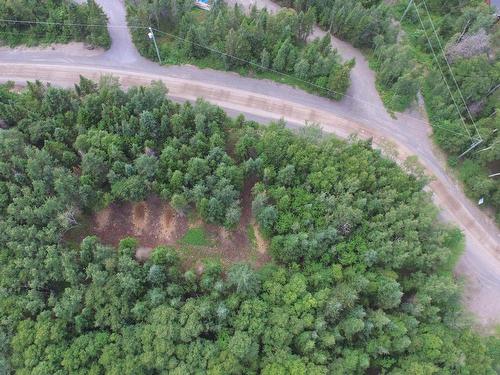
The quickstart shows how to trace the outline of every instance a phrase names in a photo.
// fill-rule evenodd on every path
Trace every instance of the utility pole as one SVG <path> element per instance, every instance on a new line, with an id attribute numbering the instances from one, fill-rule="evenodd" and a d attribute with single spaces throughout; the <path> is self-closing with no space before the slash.
<path id="1" fill-rule="evenodd" d="M 458 158 L 460 158 L 472 150 L 476 147 L 483 142 L 483 139 L 477 139 L 468 149 L 458 156 Z"/>
<path id="2" fill-rule="evenodd" d="M 160 64 L 162 63 L 158 47 L 156 41 L 155 36 L 151 27 L 149 27 L 149 31 L 148 35 L 149 39 L 152 39 L 155 47 L 158 59 Z"/>

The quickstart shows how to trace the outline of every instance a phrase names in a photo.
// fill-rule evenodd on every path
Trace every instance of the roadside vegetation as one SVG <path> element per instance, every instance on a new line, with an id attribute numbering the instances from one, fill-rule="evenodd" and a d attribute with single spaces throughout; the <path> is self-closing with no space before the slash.
<path id="1" fill-rule="evenodd" d="M 484 197 L 484 205 L 492 207 L 500 224 L 500 182 L 488 175 L 500 172 L 500 122 L 498 112 L 500 104 L 500 74 L 499 51 L 500 29 L 492 10 L 481 0 L 452 1 L 418 0 L 413 2 L 418 8 L 418 14 L 414 5 L 408 8 L 409 0 L 390 2 L 375 0 L 362 1 L 324 0 L 297 1 L 279 0 L 280 5 L 294 8 L 299 12 L 315 6 L 317 21 L 322 28 L 364 50 L 369 57 L 377 76 L 377 87 L 386 106 L 390 111 L 403 111 L 415 103 L 419 92 L 423 95 L 436 143 L 448 154 L 448 163 L 465 186 L 465 191 L 475 202 Z M 474 143 L 479 134 L 484 141 L 481 145 L 461 158 L 457 158 Z"/>
<path id="2" fill-rule="evenodd" d="M 9 21 L 0 21 L 0 44 L 11 46 L 25 45 L 32 46 L 41 44 L 66 43 L 73 41 L 84 42 L 91 46 L 109 48 L 111 43 L 107 28 L 107 18 L 101 8 L 93 0 L 89 0 L 85 3 L 79 4 L 71 0 L 44 1 L 28 0 L 0 0 L 0 19 Z"/>
<path id="3" fill-rule="evenodd" d="M 344 96 L 350 84 L 350 73 L 355 61 L 342 62 L 337 52 L 331 48 L 330 38 L 317 39 L 307 43 L 316 17 L 314 8 L 298 13 L 291 9 L 283 10 L 272 16 L 265 10 L 254 9 L 247 15 L 240 6 L 229 7 L 222 1 L 215 2 L 210 12 L 194 9 L 192 1 L 171 1 L 163 2 L 129 1 L 128 8 L 128 20 L 131 25 L 152 26 L 162 31 L 156 33 L 162 62 L 168 64 L 180 64 L 191 63 L 201 67 L 235 71 L 243 75 L 265 78 L 292 85 L 323 96 L 338 100 Z M 154 45 L 142 29 L 131 29 L 134 42 L 141 53 L 152 60 L 158 60 Z"/>
<path id="4" fill-rule="evenodd" d="M 73 91 L 32 83 L 21 93 L 12 93 L 8 85 L 0 85 L 0 118 L 7 129 L 0 130 L 0 373 L 26 374 L 99 373 L 325 374 L 391 373 L 396 374 L 493 374 L 500 341 L 492 336 L 487 342 L 472 331 L 460 308 L 460 289 L 449 273 L 450 259 L 459 247 L 460 237 L 456 231 L 440 225 L 428 192 L 423 192 L 426 180 L 406 173 L 364 141 L 353 138 L 347 143 L 309 130 L 296 135 L 279 123 L 265 128 L 241 118 L 231 119 L 220 109 L 201 101 L 179 105 L 165 98 L 166 90 L 160 83 L 123 91 L 112 79 L 103 79 L 98 85 L 83 78 Z M 169 201 L 181 215 L 194 210 L 205 221 L 232 229 L 239 221 L 243 181 L 252 181 L 252 212 L 262 234 L 267 238 L 273 260 L 257 269 L 238 262 L 225 270 L 215 255 L 196 269 L 182 267 L 177 250 L 162 245 L 140 262 L 135 259 L 138 240 L 125 237 L 116 247 L 104 246 L 96 236 L 86 237 L 78 244 L 65 242 L 64 234 L 78 223 L 81 213 L 95 212 L 115 201 L 139 201 L 153 193 Z M 200 231 L 188 231 L 189 243 L 201 241 Z M 138 209 L 137 220 L 145 216 Z"/>

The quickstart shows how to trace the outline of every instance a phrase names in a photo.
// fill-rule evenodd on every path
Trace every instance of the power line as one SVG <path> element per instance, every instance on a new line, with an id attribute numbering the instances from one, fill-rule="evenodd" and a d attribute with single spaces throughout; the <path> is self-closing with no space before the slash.
<path id="1" fill-rule="evenodd" d="M 412 4 L 414 0 L 410 0 L 398 23 L 400 26 L 402 21 L 411 7 Z M 399 85 L 394 91 L 391 101 L 393 101 L 396 96 L 397 95 L 399 90 Z M 381 54 L 379 54 L 379 56 L 377 60 L 377 65 L 379 62 Z M 397 83 L 399 79 L 398 77 L 398 80 L 394 83 Z M 386 82 L 383 83 L 386 84 Z"/>
<path id="2" fill-rule="evenodd" d="M 191 41 L 189 42 L 193 44 L 210 51 L 243 62 L 291 79 L 298 81 L 325 91 L 355 100 L 377 109 L 382 108 L 386 110 L 384 106 L 376 105 L 368 101 L 346 94 L 341 93 L 322 86 L 320 86 L 314 83 L 273 69 L 254 62 L 243 59 L 195 42 Z M 16 24 L 42 24 L 49 25 L 72 26 L 102 27 L 128 29 L 128 28 L 137 29 L 149 30 L 149 27 L 136 25 L 115 25 L 94 24 L 72 23 L 41 21 L 18 20 L 8 19 L 0 19 L 0 22 L 4 22 Z M 422 123 L 428 126 L 428 122 L 404 113 L 397 113 L 402 117 L 408 118 Z M 163 34 L 180 40 L 185 41 L 186 39 L 170 33 L 154 28 L 151 29 Z M 433 126 L 461 136 L 466 135 L 441 126 L 433 125 Z"/>
<path id="3" fill-rule="evenodd" d="M 372 103 L 347 94 L 341 93 L 322 86 L 320 86 L 312 82 L 281 72 L 277 71 L 273 69 L 226 53 L 198 43 L 192 42 L 191 43 L 215 53 L 221 54 L 246 63 L 281 75 L 298 81 L 328 92 L 339 95 L 343 97 L 347 97 L 375 108 L 385 108 L 385 107 L 372 104 Z M 36 21 L 6 19 L 0 19 L 0 22 L 18 23 L 25 24 L 46 24 L 50 25 L 73 26 L 104 27 L 104 24 L 93 24 L 71 23 Z M 111 28 L 131 28 L 148 30 L 150 27 L 135 25 L 118 25 L 107 25 Z M 168 33 L 158 29 L 153 28 L 155 31 L 184 41 L 185 39 L 176 35 Z M 402 113 L 399 114 L 403 117 L 407 117 L 427 125 L 427 122 L 412 116 Z"/>
<path id="4" fill-rule="evenodd" d="M 347 94 L 342 94 L 333 90 L 327 88 L 285 73 L 281 72 L 254 62 L 243 59 L 226 53 L 204 45 L 197 43 L 193 41 L 189 41 L 189 42 L 202 48 L 204 48 L 212 52 L 232 58 L 260 68 L 304 83 L 326 91 L 344 96 L 376 108 L 383 108 L 385 111 L 385 107 L 381 106 L 375 105 L 369 102 Z M 186 41 L 186 39 L 176 35 L 154 28 L 155 31 L 182 41 Z M 404 113 L 398 113 L 398 115 L 418 121 L 428 126 L 428 122 L 412 116 L 408 115 Z M 434 126 L 458 135 L 463 136 L 466 134 L 454 131 L 442 126 L 436 125 L 432 125 Z"/>
<path id="5" fill-rule="evenodd" d="M 260 68 L 290 78 L 328 92 L 352 99 L 366 104 L 376 108 L 386 108 L 384 107 L 375 105 L 369 102 L 350 95 L 341 93 L 316 84 L 312 82 L 304 80 L 294 76 L 289 75 L 250 61 L 240 58 L 198 43 L 192 42 L 194 44 L 215 53 L 218 53 Z M 0 19 L 0 22 L 18 23 L 25 24 L 43 24 L 67 26 L 77 26 L 100 27 L 107 26 L 102 24 L 92 24 L 70 23 L 22 20 Z M 108 25 L 108 27 L 115 28 L 131 28 L 148 30 L 150 27 L 135 25 Z M 156 31 L 175 38 L 184 41 L 185 39 L 173 34 L 168 33 L 155 28 L 152 29 Z M 400 112 L 401 116 L 413 119 L 427 125 L 427 122 L 412 116 Z"/>
<path id="6" fill-rule="evenodd" d="M 470 139 L 473 139 L 467 127 L 464 119 L 459 108 L 453 95 L 450 87 L 447 81 L 440 63 L 435 52 L 429 37 L 426 29 L 419 12 L 418 7 L 414 2 L 414 6 L 421 25 L 423 29 L 426 38 L 432 53 L 440 71 L 449 93 L 456 108 L 465 129 Z"/>
<path id="7" fill-rule="evenodd" d="M 301 79 L 295 76 L 290 75 L 254 62 L 235 56 L 213 48 L 208 46 L 197 43 L 193 41 L 188 41 L 192 44 L 208 50 L 215 53 L 249 64 L 254 66 L 295 80 L 323 90 L 331 93 L 352 98 L 356 100 L 370 104 L 372 104 L 365 101 L 330 89 L 323 86 L 321 86 L 309 81 Z M 153 30 L 163 34 L 177 39 L 183 41 L 187 40 L 174 34 L 169 33 L 153 28 Z"/>
<path id="8" fill-rule="evenodd" d="M 0 19 L 0 23 L 1 22 L 16 24 L 38 24 L 49 25 L 72 26 L 77 26 L 96 27 L 119 28 L 140 28 L 147 29 L 147 27 L 135 25 L 127 25 L 95 24 L 73 23 L 45 21 L 20 20 L 8 19 Z"/>
<path id="9" fill-rule="evenodd" d="M 155 36 L 152 28 L 150 26 L 149 29 L 148 37 L 153 40 L 153 41 L 156 51 L 159 63 L 162 64 L 160 53 L 157 45 Z"/>
<path id="10" fill-rule="evenodd" d="M 427 6 L 426 0 L 422 0 L 425 8 L 433 30 L 435 36 L 437 40 L 442 53 L 444 59 L 448 67 L 451 76 L 458 90 L 463 103 L 470 118 L 480 140 L 482 138 L 475 123 L 472 115 L 468 107 L 454 74 L 446 56 L 442 45 L 439 37 L 436 31 L 436 29 Z"/>
<path id="11" fill-rule="evenodd" d="M 403 14 L 399 21 L 399 23 L 400 25 L 402 21 L 406 15 L 410 8 L 414 0 L 410 0 L 408 4 L 408 5 L 403 13 Z"/>

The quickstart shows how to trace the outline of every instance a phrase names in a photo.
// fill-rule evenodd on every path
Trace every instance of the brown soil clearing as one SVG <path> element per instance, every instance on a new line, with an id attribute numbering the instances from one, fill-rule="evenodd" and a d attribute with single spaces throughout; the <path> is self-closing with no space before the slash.
<path id="1" fill-rule="evenodd" d="M 187 219 L 183 216 L 178 214 L 165 202 L 161 200 L 156 196 L 152 195 L 146 201 L 134 203 L 133 202 L 113 203 L 109 206 L 93 215 L 92 220 L 92 228 L 91 232 L 99 237 L 103 243 L 115 246 L 124 238 L 128 236 L 136 238 L 139 242 L 139 247 L 149 248 L 153 248 L 160 245 L 169 245 L 174 244 L 177 240 L 183 236 L 187 229 Z"/>
<path id="2" fill-rule="evenodd" d="M 251 190 L 255 181 L 248 181 L 245 185 L 241 196 L 242 212 L 240 223 L 234 230 L 228 230 L 219 226 L 204 223 L 200 220 L 190 224 L 186 216 L 178 214 L 168 203 L 153 195 L 143 202 L 123 202 L 113 203 L 106 208 L 92 215 L 90 219 L 89 229 L 75 239 L 77 243 L 87 235 L 97 235 L 102 243 L 116 247 L 124 237 L 132 237 L 138 239 L 139 245 L 136 254 L 137 260 L 146 260 L 154 248 L 161 245 L 176 247 L 184 264 L 189 267 L 198 267 L 204 258 L 219 258 L 225 266 L 237 262 L 248 261 L 257 266 L 261 266 L 270 260 L 267 250 L 267 243 L 261 235 L 252 217 L 251 208 Z M 179 243 L 189 228 L 194 226 L 202 228 L 212 243 L 208 246 L 191 246 Z M 253 226 L 255 237 L 254 244 L 248 237 L 248 226 Z"/>

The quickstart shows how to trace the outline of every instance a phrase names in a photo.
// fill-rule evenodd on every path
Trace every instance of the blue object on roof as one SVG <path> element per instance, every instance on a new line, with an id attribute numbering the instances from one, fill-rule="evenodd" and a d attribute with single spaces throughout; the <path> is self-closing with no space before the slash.
<path id="1" fill-rule="evenodd" d="M 202 9 L 206 10 L 210 10 L 209 0 L 195 0 L 195 6 Z"/>

